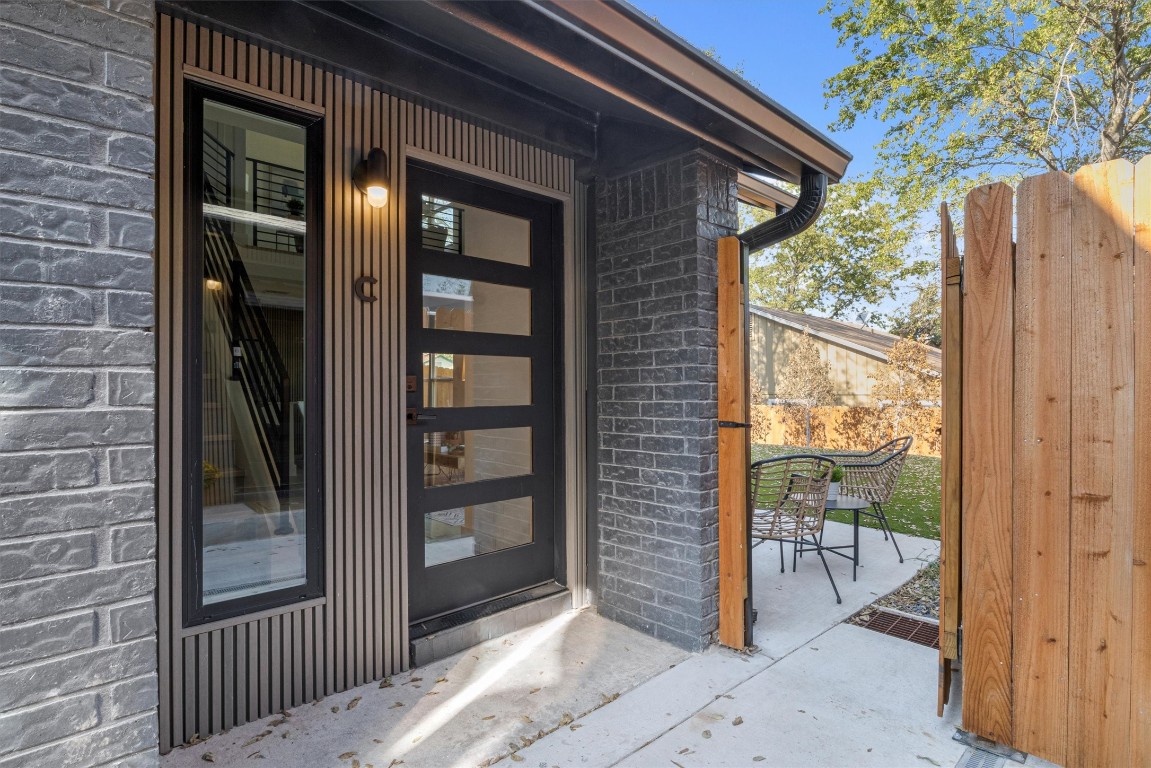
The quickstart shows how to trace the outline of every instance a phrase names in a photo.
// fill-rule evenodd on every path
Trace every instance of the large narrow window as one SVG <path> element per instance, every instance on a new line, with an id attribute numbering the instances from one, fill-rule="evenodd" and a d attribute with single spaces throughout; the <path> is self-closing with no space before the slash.
<path id="1" fill-rule="evenodd" d="M 196 624 L 283 605 L 321 595 L 322 523 L 319 344 L 320 256 L 317 237 L 322 127 L 318 119 L 189 85 L 186 143 L 187 192 L 186 327 L 185 571 L 186 623 Z"/>

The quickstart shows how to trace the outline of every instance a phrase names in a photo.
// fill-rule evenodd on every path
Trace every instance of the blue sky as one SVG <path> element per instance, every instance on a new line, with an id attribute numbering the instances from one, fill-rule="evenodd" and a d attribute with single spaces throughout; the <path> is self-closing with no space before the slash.
<path id="1" fill-rule="evenodd" d="M 874 146 L 882 137 L 882 124 L 862 118 L 852 131 L 831 133 L 828 128 L 836 113 L 836 106 L 824 107 L 823 82 L 853 62 L 850 48 L 840 48 L 828 15 L 821 14 L 822 0 L 629 0 L 637 7 L 692 44 L 702 49 L 714 47 L 724 65 L 735 68 L 742 66 L 745 77 L 776 101 L 818 129 L 824 131 L 855 156 L 849 170 L 849 178 L 868 173 L 874 165 Z"/>

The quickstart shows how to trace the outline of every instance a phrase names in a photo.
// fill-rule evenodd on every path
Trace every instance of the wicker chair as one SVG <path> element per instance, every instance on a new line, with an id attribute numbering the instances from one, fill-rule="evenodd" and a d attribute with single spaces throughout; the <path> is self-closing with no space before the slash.
<path id="1" fill-rule="evenodd" d="M 820 557 L 839 603 L 842 601 L 824 555 L 822 536 L 827 496 L 831 473 L 836 463 L 825 457 L 810 455 L 789 455 L 757 461 L 751 465 L 752 518 L 750 536 L 763 540 L 774 540 L 780 542 L 781 573 L 785 571 L 783 551 L 783 543 L 788 540 L 794 544 L 796 552 L 816 551 Z M 796 562 L 793 555 L 793 571 Z"/>
<path id="2" fill-rule="evenodd" d="M 867 453 L 852 453 L 826 454 L 827 458 L 836 461 L 843 471 L 843 477 L 840 488 L 840 494 L 862 499 L 871 503 L 871 510 L 859 513 L 876 519 L 880 524 L 885 540 L 891 540 L 902 564 L 903 558 L 889 524 L 884 507 L 891 499 L 913 441 L 912 437 L 907 436 L 890 441 Z"/>

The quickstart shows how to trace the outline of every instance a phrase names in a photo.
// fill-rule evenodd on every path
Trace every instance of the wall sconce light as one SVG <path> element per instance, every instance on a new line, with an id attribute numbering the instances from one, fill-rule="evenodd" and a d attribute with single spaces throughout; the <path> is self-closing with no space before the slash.
<path id="1" fill-rule="evenodd" d="M 384 207 L 387 203 L 390 180 L 387 155 L 381 148 L 372 148 L 365 159 L 359 162 L 354 170 L 352 180 L 356 187 L 366 195 L 367 201 L 374 208 Z"/>

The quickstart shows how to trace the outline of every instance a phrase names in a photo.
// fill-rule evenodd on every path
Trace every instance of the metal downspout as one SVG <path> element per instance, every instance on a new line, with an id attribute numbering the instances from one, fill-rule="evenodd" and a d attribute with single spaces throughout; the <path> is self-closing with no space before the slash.
<path id="1" fill-rule="evenodd" d="M 801 178 L 801 189 L 797 204 L 793 208 L 746 231 L 737 235 L 747 254 L 756 252 L 800 233 L 812 224 L 824 207 L 827 197 L 828 178 L 826 174 L 804 166 Z"/>
<path id="2" fill-rule="evenodd" d="M 741 246 L 741 278 L 744 294 L 744 359 L 750 363 L 750 340 L 749 261 L 750 254 L 799 234 L 814 222 L 824 207 L 827 198 L 828 176 L 805 165 L 801 177 L 801 190 L 796 206 L 738 235 Z M 753 646 L 753 626 L 755 618 L 753 606 L 752 547 L 747 546 L 747 593 L 744 604 L 745 646 Z M 743 382 L 746 419 L 751 422 L 751 410 L 750 375 Z M 747 502 L 747 528 L 752 530 L 753 499 L 748 475 Z M 747 446 L 747 457 L 751 456 L 751 431 L 749 426 L 744 429 Z"/>

